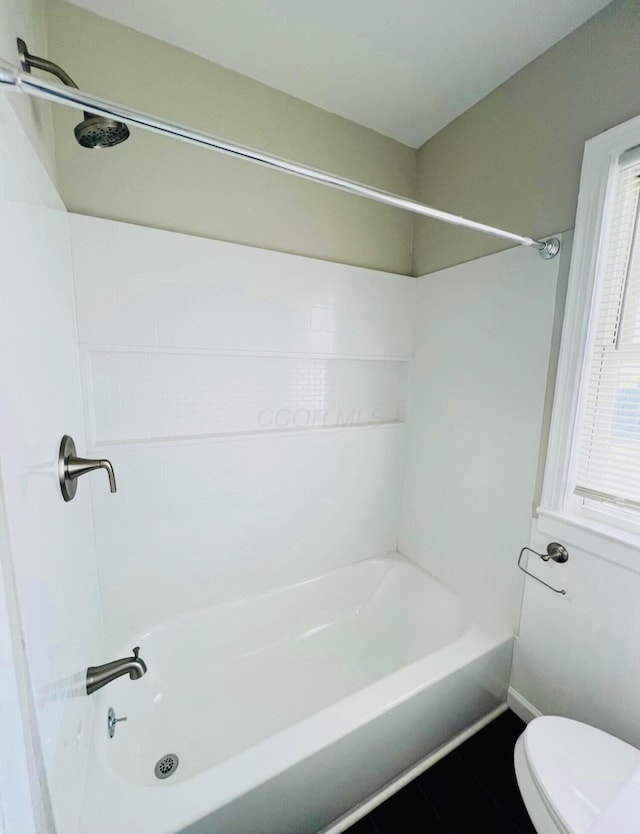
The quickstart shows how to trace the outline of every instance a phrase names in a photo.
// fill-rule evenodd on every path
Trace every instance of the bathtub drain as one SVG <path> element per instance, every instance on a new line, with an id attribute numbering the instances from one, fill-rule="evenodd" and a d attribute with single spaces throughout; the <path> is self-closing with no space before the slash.
<path id="1" fill-rule="evenodd" d="M 157 778 L 162 779 L 167 778 L 173 774 L 177 768 L 180 760 L 176 754 L 166 754 L 156 762 L 154 771 Z"/>

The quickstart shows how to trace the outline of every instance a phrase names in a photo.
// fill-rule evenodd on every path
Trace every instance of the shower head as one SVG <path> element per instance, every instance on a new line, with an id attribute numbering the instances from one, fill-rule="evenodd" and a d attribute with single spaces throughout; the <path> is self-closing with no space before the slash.
<path id="1" fill-rule="evenodd" d="M 83 121 L 75 127 L 74 132 L 76 140 L 83 148 L 107 148 L 119 144 L 128 138 L 130 134 L 127 125 L 112 119 L 85 112 Z M 58 65 L 46 59 L 30 54 L 26 44 L 22 39 L 18 38 L 17 45 L 22 69 L 30 74 L 32 68 L 36 68 L 54 75 L 66 85 L 77 89 L 77 86 L 71 77 Z"/>
<path id="2" fill-rule="evenodd" d="M 80 145 L 86 148 L 107 148 L 119 144 L 128 138 L 130 134 L 127 125 L 112 119 L 91 114 L 85 112 L 85 119 L 74 128 L 75 138 Z"/>

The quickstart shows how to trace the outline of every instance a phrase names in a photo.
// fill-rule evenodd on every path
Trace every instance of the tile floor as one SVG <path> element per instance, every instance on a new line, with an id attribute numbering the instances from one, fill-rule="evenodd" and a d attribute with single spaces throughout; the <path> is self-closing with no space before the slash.
<path id="1" fill-rule="evenodd" d="M 509 710 L 490 724 L 377 808 L 349 829 L 347 834 L 461 834 L 536 834 L 519 795 L 513 765 L 513 750 L 516 740 L 526 725 Z"/>

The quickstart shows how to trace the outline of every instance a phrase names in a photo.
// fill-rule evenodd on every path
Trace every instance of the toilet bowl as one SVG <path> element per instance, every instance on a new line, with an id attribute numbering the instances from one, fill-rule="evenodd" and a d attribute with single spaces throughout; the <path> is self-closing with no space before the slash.
<path id="1" fill-rule="evenodd" d="M 585 834 L 602 814 L 640 764 L 640 750 L 606 733 L 578 721 L 554 716 L 544 716 L 533 720 L 517 741 L 514 753 L 514 761 L 518 785 L 529 815 L 538 834 Z M 634 827 L 628 830 L 639 831 L 637 819 Z"/>

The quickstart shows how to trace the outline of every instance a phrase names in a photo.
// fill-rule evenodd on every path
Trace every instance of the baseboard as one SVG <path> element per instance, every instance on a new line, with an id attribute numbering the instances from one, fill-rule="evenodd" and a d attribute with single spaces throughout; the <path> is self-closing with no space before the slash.
<path id="1" fill-rule="evenodd" d="M 508 704 L 501 704 L 481 719 L 460 733 L 447 743 L 443 745 L 392 781 L 388 783 L 358 806 L 322 830 L 319 834 L 341 834 L 394 794 L 404 787 L 463 743 L 508 709 Z"/>
<path id="2" fill-rule="evenodd" d="M 509 708 L 523 721 L 529 723 L 532 719 L 543 715 L 540 711 L 512 687 L 508 689 L 507 703 Z"/>

